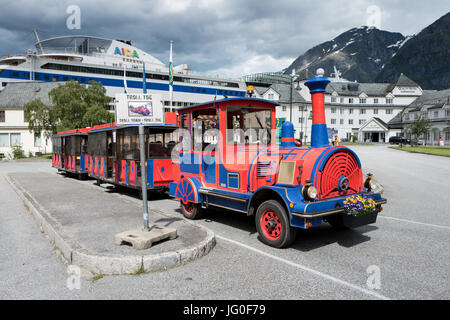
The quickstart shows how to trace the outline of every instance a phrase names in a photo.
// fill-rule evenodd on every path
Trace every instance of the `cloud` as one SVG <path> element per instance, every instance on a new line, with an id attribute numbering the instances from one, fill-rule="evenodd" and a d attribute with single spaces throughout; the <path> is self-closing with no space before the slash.
<path id="1" fill-rule="evenodd" d="M 83 34 L 115 39 L 131 40 L 133 44 L 167 63 L 170 39 L 174 41 L 174 65 L 187 63 L 192 70 L 215 73 L 220 72 L 235 76 L 256 72 L 281 70 L 286 67 L 298 56 L 310 48 L 333 38 L 351 28 L 367 24 L 367 7 L 375 4 L 381 8 L 381 29 L 409 34 L 416 33 L 446 13 L 449 8 L 447 1 L 436 0 L 432 5 L 419 1 L 355 0 L 351 1 L 283 0 L 274 1 L 258 0 L 161 0 L 145 1 L 131 0 L 127 1 L 85 0 L 55 1 L 43 0 L 34 2 L 23 0 L 8 1 L 0 0 L 0 37 L 1 53 L 18 53 L 32 47 L 35 41 L 32 30 L 37 27 L 41 39 L 63 35 Z M 66 29 L 67 9 L 68 5 L 78 5 L 81 10 L 81 30 L 70 30 Z"/>

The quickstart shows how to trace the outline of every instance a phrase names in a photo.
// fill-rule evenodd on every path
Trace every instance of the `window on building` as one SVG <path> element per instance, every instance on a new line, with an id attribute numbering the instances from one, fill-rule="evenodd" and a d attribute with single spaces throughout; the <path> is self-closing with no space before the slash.
<path id="1" fill-rule="evenodd" d="M 360 98 L 359 101 L 359 103 L 364 104 L 366 103 L 366 98 Z"/>
<path id="2" fill-rule="evenodd" d="M 434 111 L 434 118 L 438 118 L 439 116 L 438 115 L 438 111 Z"/>
<path id="3" fill-rule="evenodd" d="M 349 125 L 352 125 L 353 123 L 353 119 L 349 119 L 348 122 Z"/>
<path id="4" fill-rule="evenodd" d="M 331 113 L 336 113 L 336 108 L 331 108 Z"/>
<path id="5" fill-rule="evenodd" d="M 392 114 L 393 113 L 393 109 L 386 109 L 386 114 Z"/>
<path id="6" fill-rule="evenodd" d="M 353 103 L 353 98 L 349 98 L 349 102 L 350 104 Z"/>
<path id="7" fill-rule="evenodd" d="M 388 104 L 392 104 L 393 102 L 393 98 L 386 98 L 386 103 Z"/>
<path id="8" fill-rule="evenodd" d="M 349 114 L 353 114 L 353 109 L 350 108 L 349 110 Z"/>
<path id="9" fill-rule="evenodd" d="M 340 98 L 340 103 L 344 103 L 344 98 Z"/>
<path id="10" fill-rule="evenodd" d="M 331 101 L 332 103 L 336 103 L 336 99 L 337 101 L 336 97 L 331 97 Z"/>
<path id="11" fill-rule="evenodd" d="M 41 137 L 40 135 L 36 135 L 35 133 L 34 138 L 34 146 L 37 147 L 41 147 L 41 142 L 42 144 Z"/>
<path id="12" fill-rule="evenodd" d="M 340 119 L 340 124 L 343 125 L 344 123 L 344 119 Z"/>
<path id="13" fill-rule="evenodd" d="M 373 109 L 373 114 L 378 114 L 378 109 Z"/>
<path id="14" fill-rule="evenodd" d="M 286 106 L 282 106 L 282 110 L 283 112 L 286 111 Z"/>
<path id="15" fill-rule="evenodd" d="M 360 125 L 364 124 L 366 121 L 365 119 L 360 119 L 359 122 Z"/>
<path id="16" fill-rule="evenodd" d="M 445 132 L 445 139 L 446 141 L 450 140 L 450 131 L 446 131 L 448 132 Z"/>
<path id="17" fill-rule="evenodd" d="M 331 119 L 331 124 L 336 124 L 336 119 Z"/>
<path id="18" fill-rule="evenodd" d="M 305 118 L 299 117 L 298 121 L 301 125 L 303 123 L 303 119 Z"/>
<path id="19" fill-rule="evenodd" d="M 9 145 L 9 134 L 7 133 L 0 133 L 0 147 L 8 147 Z"/>
<path id="20" fill-rule="evenodd" d="M 5 122 L 5 110 L 0 110 L 0 122 Z"/>
<path id="21" fill-rule="evenodd" d="M 379 102 L 378 98 L 374 98 L 374 104 L 378 104 Z"/>
<path id="22" fill-rule="evenodd" d="M 268 99 L 271 100 L 275 99 L 274 98 L 274 94 L 273 93 L 269 93 L 268 95 Z"/>
<path id="23" fill-rule="evenodd" d="M 10 136 L 10 145 L 13 146 L 20 146 L 21 144 L 21 134 L 19 133 L 11 133 Z"/>
<path id="24" fill-rule="evenodd" d="M 344 108 L 340 108 L 340 114 L 343 114 L 344 112 Z"/>
<path id="25" fill-rule="evenodd" d="M 360 114 L 366 114 L 366 109 L 361 108 L 360 110 Z"/>
<path id="26" fill-rule="evenodd" d="M 446 117 L 450 117 L 450 109 L 449 109 L 447 110 L 446 111 Z"/>

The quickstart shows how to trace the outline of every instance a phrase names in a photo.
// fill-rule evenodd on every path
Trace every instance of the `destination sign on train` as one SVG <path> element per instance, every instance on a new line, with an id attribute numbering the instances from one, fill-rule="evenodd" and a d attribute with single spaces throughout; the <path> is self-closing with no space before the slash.
<path id="1" fill-rule="evenodd" d="M 117 125 L 136 124 L 155 124 L 164 122 L 163 111 L 162 96 L 157 94 L 117 94 L 115 103 L 116 121 Z"/>

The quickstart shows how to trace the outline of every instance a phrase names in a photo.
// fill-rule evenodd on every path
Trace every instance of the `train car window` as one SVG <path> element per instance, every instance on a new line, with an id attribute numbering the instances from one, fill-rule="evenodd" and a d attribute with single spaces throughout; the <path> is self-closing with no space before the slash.
<path id="1" fill-rule="evenodd" d="M 246 108 L 242 106 L 227 106 L 227 144 L 260 144 L 265 145 L 270 144 L 270 131 L 272 120 L 272 113 L 270 109 L 256 108 Z"/>
<path id="2" fill-rule="evenodd" d="M 218 129 L 217 127 L 218 121 L 217 113 L 215 108 L 207 109 L 193 112 L 193 134 L 194 150 L 200 151 L 207 150 L 211 151 L 215 150 L 217 145 Z"/>

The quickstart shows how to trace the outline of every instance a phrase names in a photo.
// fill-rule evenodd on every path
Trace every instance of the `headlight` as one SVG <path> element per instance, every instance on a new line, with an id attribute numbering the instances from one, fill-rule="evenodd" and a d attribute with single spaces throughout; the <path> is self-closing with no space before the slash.
<path id="1" fill-rule="evenodd" d="M 303 198 L 307 199 L 308 200 L 314 200 L 318 195 L 317 189 L 313 186 L 311 180 L 307 180 L 305 183 L 304 187 L 302 188 L 302 192 Z"/>
<path id="2" fill-rule="evenodd" d="M 383 193 L 384 189 L 384 187 L 374 179 L 372 174 L 369 173 L 364 183 L 364 187 L 370 192 L 379 193 Z"/>
<path id="3" fill-rule="evenodd" d="M 314 186 L 310 186 L 307 190 L 307 194 L 309 198 L 313 199 L 317 197 L 317 190 Z"/>

